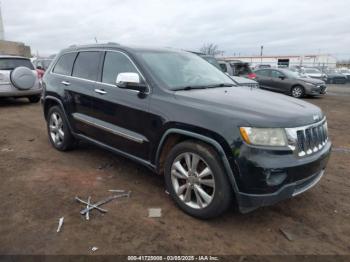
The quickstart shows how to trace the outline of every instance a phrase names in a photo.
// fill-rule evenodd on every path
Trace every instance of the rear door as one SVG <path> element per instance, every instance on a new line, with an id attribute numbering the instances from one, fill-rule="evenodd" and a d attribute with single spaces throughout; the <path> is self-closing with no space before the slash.
<path id="1" fill-rule="evenodd" d="M 272 80 L 270 74 L 271 70 L 267 70 L 261 69 L 263 70 L 259 70 L 255 71 L 256 75 L 256 81 L 258 81 L 260 88 L 264 89 L 273 90 L 272 84 Z"/>
<path id="2" fill-rule="evenodd" d="M 77 53 L 73 67 L 71 76 L 66 78 L 65 80 L 60 83 L 65 89 L 66 94 L 65 95 L 68 102 L 69 108 L 68 107 L 75 131 L 86 136 L 90 137 L 94 134 L 88 123 L 84 122 L 79 116 L 86 116 L 88 117 L 92 115 L 92 103 L 94 95 L 94 90 L 96 87 L 96 81 L 98 78 L 101 65 L 102 52 L 98 51 L 85 51 Z"/>
<path id="3" fill-rule="evenodd" d="M 151 133 L 149 133 L 152 129 L 152 121 L 149 113 L 150 93 L 140 95 L 137 91 L 125 89 L 121 89 L 116 86 L 116 78 L 119 73 L 133 72 L 142 75 L 128 55 L 120 51 L 107 51 L 104 55 L 104 59 L 100 81 L 97 86 L 93 96 L 93 103 L 92 118 L 87 120 L 95 122 L 94 128 L 93 138 L 103 143 L 113 147 L 121 151 L 138 157 L 139 158 L 149 160 L 149 149 L 150 145 L 149 141 Z"/>

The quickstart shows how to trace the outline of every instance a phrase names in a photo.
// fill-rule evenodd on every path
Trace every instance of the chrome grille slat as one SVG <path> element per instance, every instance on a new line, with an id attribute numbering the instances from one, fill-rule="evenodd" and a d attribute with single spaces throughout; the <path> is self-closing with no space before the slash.
<path id="1" fill-rule="evenodd" d="M 300 157 L 310 155 L 317 152 L 323 148 L 328 140 L 327 127 L 326 119 L 324 118 L 323 120 L 317 123 L 310 125 L 302 127 L 294 128 L 287 128 L 286 130 L 290 140 L 294 144 L 296 153 Z"/>

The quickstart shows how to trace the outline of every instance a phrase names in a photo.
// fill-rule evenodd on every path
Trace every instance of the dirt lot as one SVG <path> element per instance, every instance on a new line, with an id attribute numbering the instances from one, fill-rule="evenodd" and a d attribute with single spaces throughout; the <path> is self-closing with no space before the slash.
<path id="1" fill-rule="evenodd" d="M 273 254 L 350 254 L 350 86 L 330 86 L 329 94 L 321 98 L 310 98 L 306 100 L 319 106 L 325 111 L 328 118 L 330 134 L 334 147 L 326 175 L 316 187 L 302 195 L 274 206 L 260 209 L 247 215 L 242 215 L 232 211 L 219 218 L 208 221 L 201 221 L 188 216 L 179 210 L 164 191 L 163 178 L 155 175 L 142 166 L 93 146 L 83 144 L 77 150 L 67 153 L 57 152 L 49 143 L 40 104 L 31 105 L 25 100 L 0 100 L 0 107 L 0 254 L 90 254 L 92 245 L 99 247 L 95 254 Z M 133 191 L 132 198 L 113 202 L 105 205 L 109 212 L 103 215 L 96 211 L 92 212 L 90 221 L 85 221 L 79 213 L 81 206 L 73 200 L 76 194 L 86 199 L 90 194 L 94 202 L 109 195 L 108 189 L 124 189 Z M 164 215 L 159 219 L 147 218 L 147 209 L 151 207 L 161 207 Z M 65 221 L 62 232 L 56 233 L 58 219 L 64 215 Z M 290 242 L 281 232 L 280 228 L 294 236 Z"/>

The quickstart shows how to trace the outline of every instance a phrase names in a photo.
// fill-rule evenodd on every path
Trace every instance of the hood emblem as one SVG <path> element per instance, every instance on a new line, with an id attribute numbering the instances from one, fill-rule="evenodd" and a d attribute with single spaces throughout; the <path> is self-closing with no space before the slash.
<path id="1" fill-rule="evenodd" d="M 317 115 L 313 115 L 313 120 L 316 121 L 320 120 L 320 117 Z"/>

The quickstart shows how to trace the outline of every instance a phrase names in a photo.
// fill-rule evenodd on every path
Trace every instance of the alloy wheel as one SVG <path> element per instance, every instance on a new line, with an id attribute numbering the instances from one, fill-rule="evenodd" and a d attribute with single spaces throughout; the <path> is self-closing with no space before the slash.
<path id="1" fill-rule="evenodd" d="M 50 117 L 49 124 L 50 135 L 52 140 L 56 146 L 60 146 L 63 142 L 64 138 L 63 123 L 62 117 L 56 112 L 53 112 Z"/>
<path id="2" fill-rule="evenodd" d="M 303 92 L 302 88 L 300 87 L 294 87 L 292 91 L 292 92 L 293 97 L 297 97 L 298 98 L 299 96 L 300 98 Z"/>
<path id="3" fill-rule="evenodd" d="M 178 156 L 174 161 L 171 168 L 171 179 L 173 188 L 178 197 L 188 206 L 197 209 L 202 209 L 208 206 L 212 201 L 214 197 L 215 191 L 215 181 L 214 176 L 208 164 L 198 155 L 194 153 L 185 152 Z"/>

